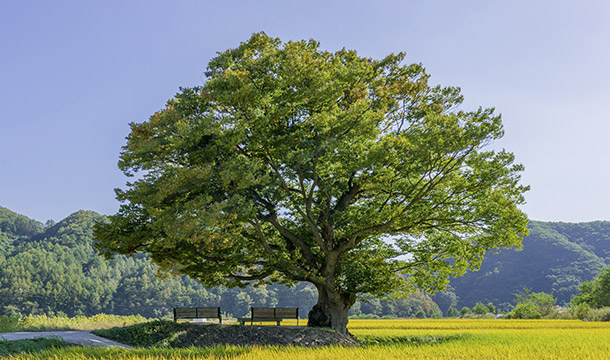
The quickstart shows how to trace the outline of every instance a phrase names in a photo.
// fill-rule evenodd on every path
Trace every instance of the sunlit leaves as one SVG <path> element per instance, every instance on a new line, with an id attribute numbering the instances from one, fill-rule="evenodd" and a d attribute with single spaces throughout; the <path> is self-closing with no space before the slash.
<path id="1" fill-rule="evenodd" d="M 146 122 L 133 125 L 118 166 L 126 173 L 141 175 L 116 195 L 125 203 L 109 225 L 99 227 L 96 236 L 105 252 L 150 251 L 154 260 L 166 268 L 191 275 L 213 286 L 224 282 L 233 285 L 250 280 L 311 281 L 319 287 L 349 295 L 380 295 L 398 290 L 442 289 L 450 276 L 456 276 L 470 269 L 478 269 L 487 250 L 519 245 L 528 218 L 516 207 L 524 202 L 523 194 L 528 188 L 519 184 L 522 166 L 513 164 L 513 155 L 504 151 L 486 151 L 485 146 L 504 135 L 501 120 L 494 110 L 481 108 L 471 112 L 459 109 L 462 99 L 459 88 L 431 86 L 423 65 L 403 65 L 404 54 L 392 54 L 380 60 L 361 57 L 353 50 L 323 51 L 314 40 L 285 43 L 259 32 L 237 47 L 221 53 L 209 62 L 204 86 L 182 90 Z"/>

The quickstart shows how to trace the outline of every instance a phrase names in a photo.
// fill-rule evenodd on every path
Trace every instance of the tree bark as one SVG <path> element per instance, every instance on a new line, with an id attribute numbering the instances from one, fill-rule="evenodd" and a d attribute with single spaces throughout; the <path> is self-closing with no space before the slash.
<path id="1" fill-rule="evenodd" d="M 308 326 L 317 327 L 329 327 L 342 334 L 349 334 L 347 330 L 348 318 L 348 311 L 355 302 L 356 297 L 355 294 L 341 293 L 333 289 L 317 285 L 318 295 L 318 302 L 308 314 Z"/>

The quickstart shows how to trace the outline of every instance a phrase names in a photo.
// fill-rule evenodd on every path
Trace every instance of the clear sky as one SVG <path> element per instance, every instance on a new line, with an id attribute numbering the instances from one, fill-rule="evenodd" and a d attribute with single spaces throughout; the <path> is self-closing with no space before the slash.
<path id="1" fill-rule="evenodd" d="M 465 97 L 464 110 L 493 106 L 502 115 L 507 135 L 495 145 L 515 153 L 517 161 L 525 165 L 523 182 L 532 186 L 523 208 L 532 220 L 575 221 L 610 220 L 610 167 L 607 160 L 610 153 L 610 1 L 514 0 L 507 1 L 360 0 L 156 1 L 64 1 L 4 0 L 0 2 L 0 205 L 41 221 L 60 220 L 80 208 L 111 215 L 119 208 L 112 189 L 123 186 L 126 180 L 116 165 L 131 122 L 143 122 L 182 87 L 202 84 L 204 68 L 217 51 L 233 48 L 259 30 L 285 41 L 314 38 L 326 50 L 355 49 L 363 56 L 379 58 L 393 52 L 406 51 L 408 62 L 423 63 L 436 84 L 460 86 Z"/>

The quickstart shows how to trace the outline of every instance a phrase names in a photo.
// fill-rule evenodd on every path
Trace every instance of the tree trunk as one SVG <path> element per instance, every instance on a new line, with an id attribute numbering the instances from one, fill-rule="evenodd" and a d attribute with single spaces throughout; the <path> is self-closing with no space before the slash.
<path id="1" fill-rule="evenodd" d="M 332 289 L 320 286 L 317 286 L 318 292 L 318 302 L 308 314 L 308 326 L 317 327 L 330 327 L 338 332 L 342 334 L 348 334 L 347 328 L 348 318 L 348 311 L 354 303 L 356 298 L 354 294 L 350 294 L 340 293 Z"/>

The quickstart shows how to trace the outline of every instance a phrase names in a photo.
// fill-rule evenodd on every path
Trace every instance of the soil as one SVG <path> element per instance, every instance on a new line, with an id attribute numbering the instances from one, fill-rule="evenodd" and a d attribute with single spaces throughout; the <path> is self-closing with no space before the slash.
<path id="1" fill-rule="evenodd" d="M 189 324 L 188 330 L 176 339 L 179 344 L 174 343 L 173 346 L 193 346 L 202 347 L 216 345 L 237 345 L 241 346 L 262 345 L 296 346 L 311 347 L 336 345 L 350 347 L 360 345 L 357 340 L 348 335 L 342 335 L 331 329 L 303 327 L 269 326 L 209 325 Z"/>

